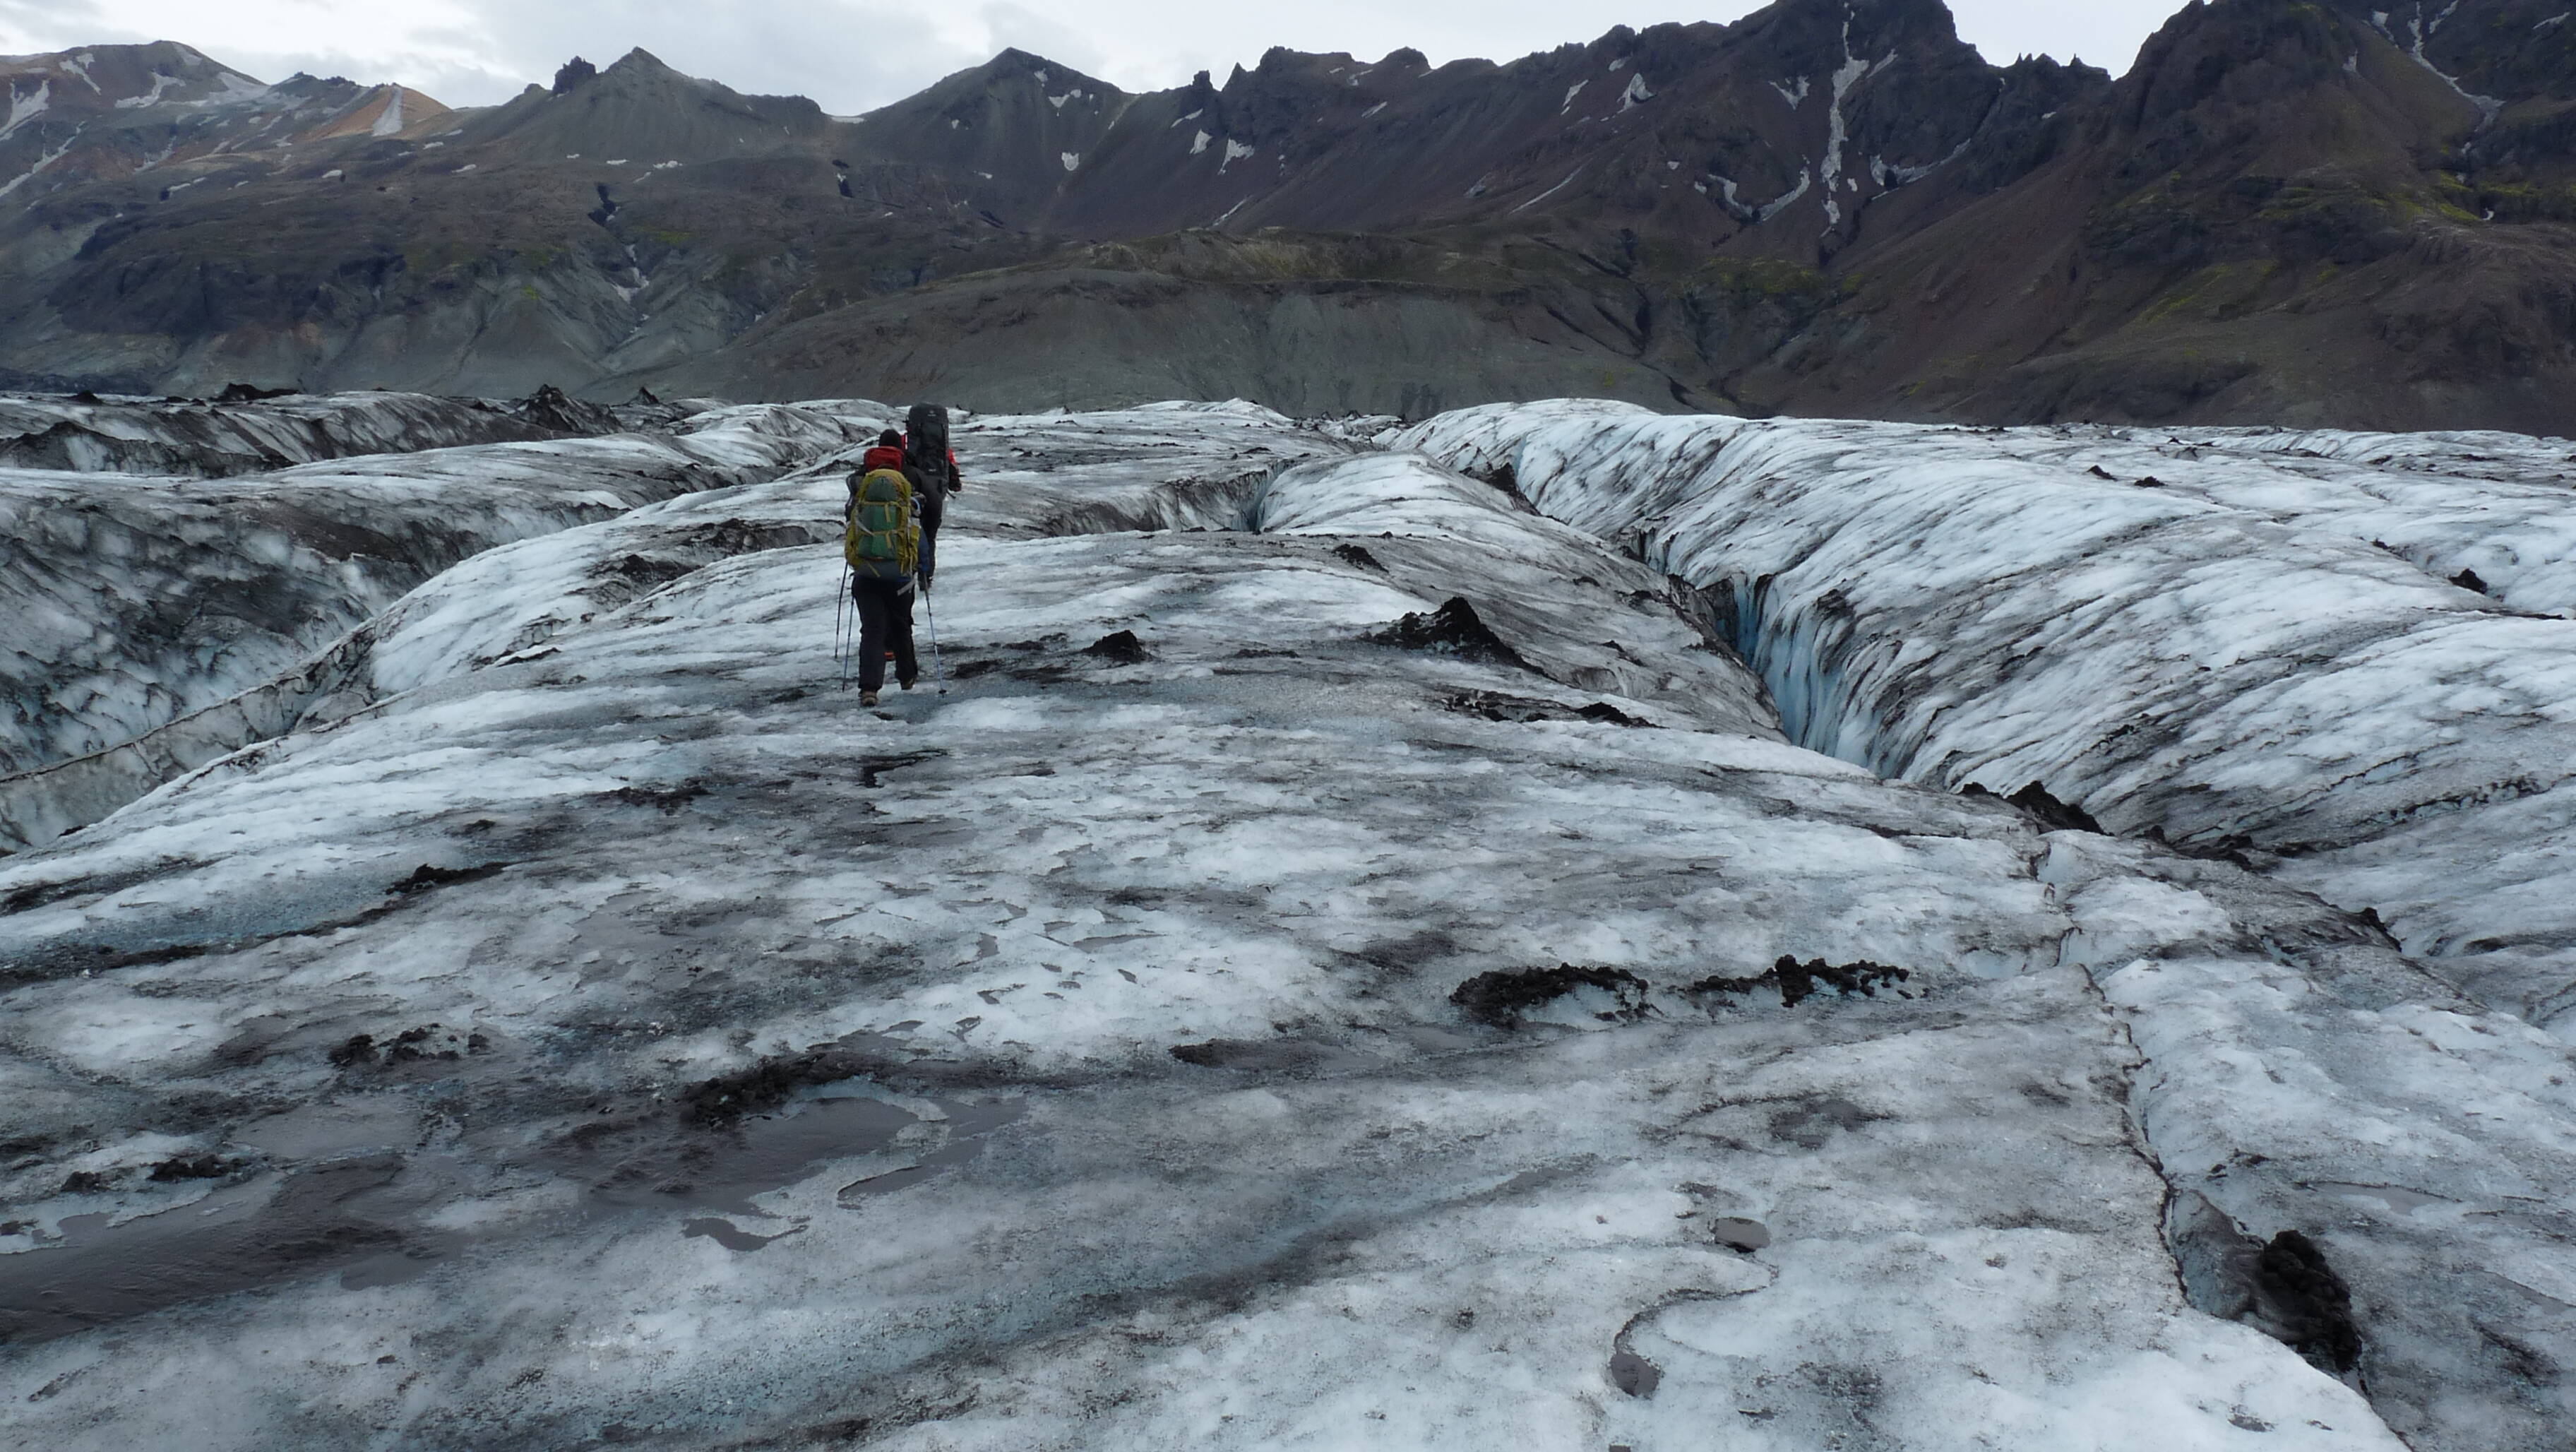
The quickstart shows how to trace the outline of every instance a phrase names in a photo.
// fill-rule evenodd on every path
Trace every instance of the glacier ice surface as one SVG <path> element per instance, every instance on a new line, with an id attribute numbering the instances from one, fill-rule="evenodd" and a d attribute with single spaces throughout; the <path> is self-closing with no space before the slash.
<path id="1" fill-rule="evenodd" d="M 2548 511 L 2441 507 L 2546 485 L 2552 444 L 2018 433 L 1677 419 L 1571 402 L 1312 428 L 1241 403 L 963 420 L 935 614 L 939 669 L 872 712 L 836 686 L 838 436 L 886 413 L 859 402 L 741 413 L 701 431 L 691 488 L 487 547 L 381 603 L 341 638 L 328 704 L 0 867 L 0 1400 L 14 1433 L 49 1447 L 1456 1446 L 2492 1449 L 2558 1446 L 2576 1326 L 2568 1049 L 2466 953 L 2426 948 L 2398 894 L 2496 914 L 2505 879 L 2438 837 L 2383 914 L 2414 957 L 2355 910 L 2369 845 L 2449 819 L 2545 844 L 2487 803 L 2407 816 L 2404 802 L 2546 755 L 2543 600 L 2557 577 Z M 1540 996 L 1506 1028 L 1461 1011 L 1455 989 L 1564 963 L 1633 989 Z M 509 452 L 466 450 L 336 465 L 390 512 L 467 459 L 506 482 Z M 1516 663 L 1369 639 L 1457 599 L 1510 647 Z M 2358 1359 L 2340 1366 L 2330 1298 L 2284 1272 L 2292 1231 L 2346 1284 Z M 2057 828 L 1999 798 L 2035 781 L 2122 835 Z M 2436 577 L 2450 561 L 2492 561 L 2490 597 Z M 1827 986 L 1789 1002 L 1780 957 L 1818 964 Z M 2392 748 L 2426 723 L 2458 733 L 2449 756 Z M 2425 634 L 2477 647 L 2428 675 Z"/>
<path id="2" fill-rule="evenodd" d="M 2478 434 L 2400 436 L 2231 430 L 2031 429 L 1996 432 L 1901 424 L 1660 418 L 1610 404 L 1468 409 L 1398 436 L 1473 470 L 1510 465 L 1539 509 L 1582 528 L 1632 540 L 1645 557 L 1708 594 L 1773 693 L 1793 739 L 1901 779 L 2013 794 L 2035 784 L 2123 833 L 2154 833 L 2192 850 L 2237 854 L 2352 911 L 2372 911 L 2402 943 L 2486 1000 L 2547 1025 L 2576 1003 L 2576 896 L 2558 889 L 2576 807 L 2576 445 Z"/>

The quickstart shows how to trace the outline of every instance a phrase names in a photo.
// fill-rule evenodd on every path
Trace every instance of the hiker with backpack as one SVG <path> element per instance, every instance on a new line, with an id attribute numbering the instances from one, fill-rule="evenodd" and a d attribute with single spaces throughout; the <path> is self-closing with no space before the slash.
<path id="1" fill-rule="evenodd" d="M 915 488 L 922 531 L 919 580 L 924 592 L 932 588 L 936 558 L 936 541 L 948 495 L 962 491 L 962 480 L 949 439 L 947 409 L 937 404 L 916 404 L 908 411 L 906 432 L 900 437 L 907 474 Z"/>
<path id="2" fill-rule="evenodd" d="M 886 429 L 849 478 L 849 497 L 845 512 L 845 554 L 859 626 L 861 706 L 877 705 L 889 654 L 894 659 L 899 688 L 911 691 L 919 675 L 913 636 L 912 607 L 927 564 L 913 472 L 906 464 L 904 436 Z"/>

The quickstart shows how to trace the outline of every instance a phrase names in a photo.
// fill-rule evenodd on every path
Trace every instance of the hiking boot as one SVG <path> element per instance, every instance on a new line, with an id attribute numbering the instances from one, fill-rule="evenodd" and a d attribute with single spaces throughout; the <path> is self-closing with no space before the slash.
<path id="1" fill-rule="evenodd" d="M 906 692 L 912 691 L 915 687 L 917 677 L 899 677 L 898 684 L 900 689 Z"/>
<path id="2" fill-rule="evenodd" d="M 861 692 L 859 700 L 862 707 L 875 707 L 879 702 L 879 695 L 877 691 L 870 690 Z"/>

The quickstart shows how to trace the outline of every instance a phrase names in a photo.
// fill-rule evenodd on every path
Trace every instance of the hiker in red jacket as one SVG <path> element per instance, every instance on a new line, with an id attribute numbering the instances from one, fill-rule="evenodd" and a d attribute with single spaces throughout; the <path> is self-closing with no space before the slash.
<path id="1" fill-rule="evenodd" d="M 860 468 L 863 473 L 880 468 L 889 468 L 909 473 L 902 435 L 894 430 L 888 429 L 881 432 L 876 442 L 863 453 Z M 917 493 L 921 485 L 917 481 L 915 487 Z"/>
<path id="2" fill-rule="evenodd" d="M 864 563 L 853 556 L 850 587 L 859 625 L 857 646 L 862 706 L 876 706 L 888 661 L 894 662 L 898 685 L 906 692 L 914 688 L 919 668 L 914 644 L 912 615 L 917 576 L 892 563 Z M 862 456 L 860 467 L 849 476 L 850 499 L 844 521 L 854 525 L 860 511 L 862 480 L 881 469 L 902 473 L 911 486 L 916 522 L 921 488 L 917 472 L 906 464 L 901 435 L 887 429 Z"/>

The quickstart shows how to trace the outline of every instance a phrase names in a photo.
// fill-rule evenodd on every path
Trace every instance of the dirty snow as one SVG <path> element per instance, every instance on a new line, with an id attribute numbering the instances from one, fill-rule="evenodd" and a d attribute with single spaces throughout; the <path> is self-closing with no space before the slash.
<path id="1" fill-rule="evenodd" d="M 113 104 L 119 109 L 143 109 L 157 104 L 170 88 L 183 83 L 181 77 L 156 72 L 152 77 L 149 89 L 141 95 L 120 98 Z"/>
<path id="2" fill-rule="evenodd" d="M 20 94 L 12 83 L 9 111 L 5 122 L 0 122 L 0 138 L 6 137 L 50 108 L 50 77 L 39 81 L 35 89 L 30 93 Z"/>
<path id="3" fill-rule="evenodd" d="M 1872 72 L 1871 63 L 1852 51 L 1849 34 L 1850 17 L 1847 12 L 1842 31 L 1842 42 L 1846 53 L 1844 63 L 1832 73 L 1826 153 L 1817 170 L 1828 198 L 1825 204 L 1828 229 L 1838 226 L 1841 219 L 1840 203 L 1832 197 L 1841 178 L 1848 135 L 1844 104 L 1853 86 Z"/>
<path id="4" fill-rule="evenodd" d="M 1570 185 L 1581 173 L 1582 167 L 1578 166 L 1557 184 L 1519 204 L 1511 210 L 1516 213 L 1544 201 Z"/>
<path id="5" fill-rule="evenodd" d="M 1753 209 L 1753 221 L 1766 222 L 1803 198 L 1814 187 L 1815 177 L 1812 171 L 1802 170 L 1792 189 L 1771 201 Z M 1728 197 L 1732 200 L 1734 193 L 1733 183 L 1727 183 Z"/>
<path id="6" fill-rule="evenodd" d="M 55 149 L 42 156 L 25 172 L 0 185 L 0 197 L 6 197 L 59 162 L 72 151 L 85 127 L 77 127 Z"/>
<path id="7" fill-rule="evenodd" d="M 2373 11 L 2373 25 L 2383 36 L 2479 111 L 2481 131 L 2493 125 L 2505 105 L 2502 100 L 2470 93 L 2459 79 L 2441 70 L 2425 52 L 2425 45 L 2458 8 L 2457 0 L 2427 22 L 2419 0 L 2415 14 L 2409 18 L 2407 37 L 2401 40 L 2388 26 L 2388 12 Z M 2552 22 L 2543 21 L 2535 30 L 2545 30 Z"/>

